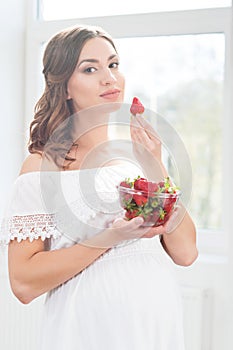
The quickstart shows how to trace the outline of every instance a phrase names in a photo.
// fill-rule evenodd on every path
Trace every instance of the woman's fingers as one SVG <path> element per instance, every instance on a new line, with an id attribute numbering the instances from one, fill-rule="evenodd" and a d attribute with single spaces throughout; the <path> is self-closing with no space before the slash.
<path id="1" fill-rule="evenodd" d="M 160 142 L 160 140 L 159 136 L 154 129 L 151 124 L 142 117 L 138 116 L 135 116 L 135 120 L 137 121 L 138 125 L 139 125 L 144 129 L 148 136 L 149 137 L 152 139 L 154 139 L 158 142 Z"/>
<path id="2" fill-rule="evenodd" d="M 175 210 L 168 220 L 165 225 L 161 225 L 156 227 L 151 227 L 151 229 L 146 234 L 141 237 L 146 238 L 151 238 L 157 235 L 166 234 L 168 234 L 172 232 L 175 228 L 177 224 L 177 218 L 178 214 L 177 210 Z"/>
<path id="3" fill-rule="evenodd" d="M 131 136 L 133 140 L 134 141 L 141 144 L 145 146 L 150 142 L 151 142 L 151 139 L 145 131 L 143 127 L 141 127 L 136 120 L 131 124 Z"/>
<path id="4" fill-rule="evenodd" d="M 132 140 L 135 144 L 134 143 L 135 150 L 139 152 L 139 154 L 146 150 L 154 156 L 159 160 L 161 159 L 161 143 L 158 137 L 156 136 L 155 135 L 155 131 L 153 136 L 147 132 L 143 126 L 139 124 L 138 118 L 141 118 L 139 117 L 134 117 L 132 121 L 131 122 L 131 136 Z M 142 147 L 139 146 L 142 145 Z"/>
<path id="5" fill-rule="evenodd" d="M 128 221 L 122 218 L 115 219 L 109 227 L 96 235 L 93 236 L 81 243 L 88 246 L 106 248 L 110 248 L 128 240 L 137 239 L 141 238 L 149 229 L 141 227 L 141 226 L 144 221 L 142 217 L 137 217 Z"/>
<path id="6" fill-rule="evenodd" d="M 133 230 L 139 227 L 143 224 L 144 221 L 142 217 L 137 217 L 130 220 L 128 221 L 122 218 L 118 218 L 113 222 L 112 227 L 113 228 L 124 230 L 126 232 L 132 231 Z"/>
<path id="7" fill-rule="evenodd" d="M 140 238 L 146 234 L 150 229 L 149 227 L 143 227 L 142 225 L 144 221 L 142 217 L 136 217 L 130 220 L 126 220 L 122 218 L 116 219 L 113 223 L 111 227 L 116 234 L 123 240 L 133 239 L 138 238 Z"/>
<path id="8" fill-rule="evenodd" d="M 159 145 L 160 143 L 161 145 L 161 141 L 158 134 L 155 131 L 151 125 L 141 117 L 137 116 L 136 116 L 131 119 L 131 131 L 133 135 L 141 135 L 139 134 L 146 136 L 147 139 L 152 141 Z"/>
<path id="9" fill-rule="evenodd" d="M 141 237 L 146 238 L 151 238 L 157 235 L 160 235 L 165 233 L 166 231 L 164 226 L 161 225 L 156 227 L 151 227 L 149 231 L 144 235 Z"/>

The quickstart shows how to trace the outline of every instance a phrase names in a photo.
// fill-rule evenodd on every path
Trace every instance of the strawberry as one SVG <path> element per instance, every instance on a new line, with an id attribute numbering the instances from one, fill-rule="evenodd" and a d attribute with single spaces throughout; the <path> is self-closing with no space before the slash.
<path id="1" fill-rule="evenodd" d="M 148 200 L 145 196 L 138 194 L 134 194 L 133 197 L 134 200 L 138 206 L 141 206 L 146 204 Z"/>
<path id="2" fill-rule="evenodd" d="M 165 219 L 159 218 L 156 224 L 156 226 L 159 226 L 164 224 L 165 223 Z"/>
<path id="3" fill-rule="evenodd" d="M 135 180 L 134 185 L 134 189 L 140 190 L 143 191 L 148 192 L 148 181 L 144 178 L 139 178 Z"/>
<path id="4" fill-rule="evenodd" d="M 137 216 L 138 216 L 139 213 L 137 209 L 133 209 L 135 210 L 127 210 L 125 214 L 125 217 L 130 220 L 131 219 Z"/>
<path id="5" fill-rule="evenodd" d="M 129 183 L 125 181 L 122 181 L 120 184 L 121 188 L 122 187 L 130 188 L 131 187 Z"/>
<path id="6" fill-rule="evenodd" d="M 159 187 L 157 183 L 152 182 L 148 181 L 144 178 L 138 178 L 134 183 L 134 189 L 140 190 L 144 192 L 145 192 L 146 195 L 153 198 L 154 192 L 158 191 Z"/>
<path id="7" fill-rule="evenodd" d="M 148 182 L 148 190 L 151 192 L 157 192 L 159 188 L 158 184 L 153 182 Z"/>
<path id="8" fill-rule="evenodd" d="M 150 181 L 139 176 L 131 181 L 130 178 L 125 178 L 120 184 L 120 199 L 121 205 L 126 211 L 125 217 L 129 220 L 137 216 L 142 216 L 145 222 L 145 226 L 155 226 L 164 225 L 171 215 L 175 204 L 179 197 L 179 193 L 175 191 L 179 188 L 171 184 L 169 177 L 165 178 L 161 181 L 157 183 Z M 166 192 L 166 196 L 162 195 Z"/>
<path id="9" fill-rule="evenodd" d="M 132 198 L 132 194 L 129 194 L 126 193 L 122 194 L 121 202 L 125 209 L 126 209 L 127 205 L 129 205 L 130 201 L 131 203 Z"/>
<path id="10" fill-rule="evenodd" d="M 130 108 L 130 112 L 134 115 L 138 114 L 142 114 L 144 111 L 144 107 L 140 101 L 137 97 L 134 97 L 133 100 L 132 104 Z"/>
<path id="11" fill-rule="evenodd" d="M 130 202 L 132 199 L 132 194 L 126 193 L 122 190 L 121 191 L 121 205 L 125 208 L 129 201 Z M 120 182 L 120 187 L 127 188 L 131 188 L 131 185 L 129 181 L 127 180 L 123 181 Z"/>
<path id="12" fill-rule="evenodd" d="M 158 184 L 159 187 L 162 188 L 164 187 L 165 183 L 164 181 L 160 181 Z"/>
<path id="13" fill-rule="evenodd" d="M 159 187 L 157 183 L 149 182 L 148 183 L 148 190 L 149 194 L 148 192 L 149 197 L 153 197 L 156 191 L 157 192 L 159 189 Z"/>
<path id="14" fill-rule="evenodd" d="M 171 198 L 166 198 L 164 201 L 163 205 L 164 209 L 167 213 L 169 213 L 173 207 L 176 201 L 176 198 L 174 197 L 169 197 Z"/>

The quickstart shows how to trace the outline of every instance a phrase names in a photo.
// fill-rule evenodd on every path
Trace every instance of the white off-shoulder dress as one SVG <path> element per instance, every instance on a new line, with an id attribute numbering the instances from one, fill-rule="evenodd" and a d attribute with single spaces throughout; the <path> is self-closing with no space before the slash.
<path id="1" fill-rule="evenodd" d="M 174 265 L 162 247 L 158 236 L 150 239 L 146 238 L 123 242 L 109 250 L 73 278 L 47 293 L 40 333 L 41 343 L 37 345 L 39 350 L 184 350 L 182 315 L 182 307 L 179 288 L 174 276 Z M 123 216 L 119 205 L 116 185 L 126 177 L 136 177 L 140 174 L 138 168 L 133 166 L 130 168 L 120 164 L 99 169 L 88 169 L 60 172 L 34 172 L 21 175 L 15 181 L 1 229 L 1 241 L 6 244 L 12 239 L 17 238 L 18 242 L 25 239 L 41 239 L 46 241 L 46 249 L 51 250 L 67 247 L 91 239 L 102 230 L 117 216 Z"/>

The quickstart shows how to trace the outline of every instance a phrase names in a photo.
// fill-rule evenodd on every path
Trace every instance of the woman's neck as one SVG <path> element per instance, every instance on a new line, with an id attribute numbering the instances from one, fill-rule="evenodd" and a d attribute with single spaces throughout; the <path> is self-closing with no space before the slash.
<path id="1" fill-rule="evenodd" d="M 78 144 L 78 147 L 81 148 L 89 150 L 96 146 L 100 144 L 108 141 L 108 128 L 104 125 L 105 126 L 100 126 L 88 131 L 84 134 L 79 136 L 77 140 L 76 139 L 75 144 Z"/>

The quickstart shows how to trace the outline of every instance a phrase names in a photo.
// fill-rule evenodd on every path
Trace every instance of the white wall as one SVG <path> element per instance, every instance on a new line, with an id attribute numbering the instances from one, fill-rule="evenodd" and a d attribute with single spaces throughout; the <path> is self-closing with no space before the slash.
<path id="1" fill-rule="evenodd" d="M 1 100 L 0 127 L 1 170 L 0 175 L 0 222 L 2 218 L 7 196 L 14 180 L 18 173 L 24 156 L 23 148 L 24 144 L 24 128 L 23 124 L 24 116 L 24 58 L 25 36 L 25 19 L 26 15 L 25 10 L 25 0 L 4 0 L 0 2 L 0 45 L 1 49 L 0 60 L 0 74 L 1 78 L 0 91 Z M 0 323 L 0 350 L 9 350 L 9 347 L 3 345 L 3 335 L 11 325 L 12 321 L 12 316 L 4 312 L 4 305 L 9 304 L 9 300 L 3 296 L 10 295 L 10 289 L 6 277 L 7 272 L 6 267 L 6 255 L 0 248 L 0 312 L 3 317 Z"/>
<path id="2" fill-rule="evenodd" d="M 178 267 L 178 278 L 181 284 L 198 287 L 210 290 L 212 297 L 210 303 L 210 308 L 206 315 L 207 310 L 203 308 L 203 328 L 202 335 L 204 344 L 199 350 L 233 350 L 233 297 L 232 274 L 232 269 L 228 259 L 226 257 L 205 255 L 201 254 L 193 266 L 186 268 Z M 191 325 L 192 328 L 195 325 Z"/>
<path id="3" fill-rule="evenodd" d="M 17 174 L 23 157 L 23 142 L 24 132 L 22 123 L 24 111 L 24 61 L 25 17 L 25 0 L 8 0 L 0 2 L 0 44 L 1 50 L 0 59 L 1 81 L 0 87 L 1 105 L 0 123 L 1 121 L 0 134 L 1 164 L 0 183 L 0 218 L 2 215 L 6 196 L 14 178 Z"/>

